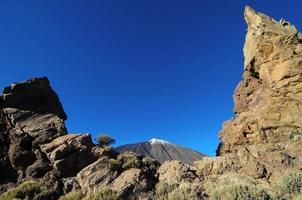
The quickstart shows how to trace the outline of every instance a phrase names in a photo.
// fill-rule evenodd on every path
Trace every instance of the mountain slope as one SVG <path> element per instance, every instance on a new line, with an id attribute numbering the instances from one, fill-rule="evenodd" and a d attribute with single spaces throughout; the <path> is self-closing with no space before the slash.
<path id="1" fill-rule="evenodd" d="M 199 160 L 203 157 L 205 156 L 205 155 L 191 149 L 186 148 L 169 142 L 164 140 L 155 139 L 151 139 L 151 140 L 144 142 L 132 144 L 129 144 L 125 145 L 115 148 L 118 152 L 122 153 L 123 152 L 134 152 L 139 154 L 143 156 L 149 156 L 157 160 L 162 163 L 169 160 L 179 160 L 183 162 L 188 164 L 192 164 L 194 161 Z"/>

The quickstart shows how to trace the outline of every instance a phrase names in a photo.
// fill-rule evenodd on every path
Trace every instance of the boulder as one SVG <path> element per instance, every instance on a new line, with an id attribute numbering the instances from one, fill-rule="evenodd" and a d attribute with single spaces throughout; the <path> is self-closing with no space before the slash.
<path id="1" fill-rule="evenodd" d="M 192 182 L 197 177 L 194 170 L 187 164 L 185 164 L 180 161 L 176 160 L 171 160 L 173 161 L 167 161 L 160 166 L 157 171 L 159 181 L 163 181 L 169 184 L 176 184 L 182 181 L 190 181 Z"/>
<path id="2" fill-rule="evenodd" d="M 36 78 L 20 83 L 15 83 L 10 86 L 5 88 L 2 95 L 3 103 L 3 112 L 7 119 L 7 128 L 14 130 L 21 130 L 31 136 L 33 139 L 34 144 L 40 144 L 48 142 L 57 137 L 66 134 L 66 129 L 64 123 L 67 117 L 64 111 L 56 93 L 52 89 L 47 78 Z"/>
<path id="3" fill-rule="evenodd" d="M 115 170 L 110 167 L 109 159 L 105 157 L 99 159 L 90 165 L 83 169 L 77 174 L 77 178 L 82 189 L 87 191 L 90 190 L 97 189 L 101 189 L 105 187 L 107 187 L 118 177 L 119 173 L 119 172 Z"/>
<path id="4" fill-rule="evenodd" d="M 228 172 L 234 172 L 238 171 L 241 167 L 241 164 L 238 156 L 234 154 L 228 154 L 224 156 L 210 157 L 204 157 L 202 160 L 194 162 L 194 165 L 197 175 L 202 177 L 212 175 L 217 175 L 222 174 Z"/>
<path id="5" fill-rule="evenodd" d="M 90 150 L 95 146 L 92 142 L 90 134 L 69 134 L 57 138 L 51 142 L 43 145 L 41 145 L 41 150 L 45 153 L 52 164 L 57 173 L 61 177 L 69 177 L 74 176 L 82 169 L 88 165 L 94 162 L 97 158 Z"/>
<path id="6" fill-rule="evenodd" d="M 112 183 L 110 188 L 115 191 L 116 191 L 119 198 L 122 199 L 131 199 L 129 198 L 132 194 L 135 197 L 141 195 L 139 194 L 150 189 L 150 183 L 148 183 L 148 180 L 144 173 L 141 169 L 135 168 L 131 168 L 121 173 Z"/>
<path id="7" fill-rule="evenodd" d="M 12 185 L 19 183 L 27 179 L 37 178 L 44 179 L 44 178 L 54 180 L 51 182 L 57 182 L 58 187 L 61 187 L 57 178 L 56 173 L 52 171 L 53 167 L 47 157 L 40 149 L 40 145 L 47 143 L 58 137 L 67 133 L 64 122 L 67 118 L 57 95 L 52 89 L 47 78 L 36 78 L 20 83 L 15 83 L 8 87 L 4 88 L 2 95 L 0 97 L 0 183 L 1 191 L 3 192 Z M 56 188 L 59 192 L 61 189 Z"/>

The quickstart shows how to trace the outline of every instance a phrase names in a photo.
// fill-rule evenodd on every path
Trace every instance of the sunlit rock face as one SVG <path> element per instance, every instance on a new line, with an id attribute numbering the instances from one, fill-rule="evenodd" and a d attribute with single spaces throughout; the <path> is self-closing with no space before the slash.
<path id="1" fill-rule="evenodd" d="M 246 7 L 244 16 L 248 27 L 247 30 L 246 39 L 243 52 L 245 57 L 243 79 L 238 85 L 234 93 L 234 118 L 224 123 L 223 128 L 219 135 L 221 142 L 217 151 L 217 156 L 224 156 L 230 153 L 235 154 L 239 159 L 241 163 L 243 172 L 249 172 L 254 171 L 261 167 L 264 174 L 258 177 L 265 177 L 273 183 L 279 175 L 289 168 L 298 169 L 302 164 L 302 156 L 301 151 L 302 139 L 302 36 L 293 25 L 282 19 L 278 22 L 271 18 L 261 13 L 256 12 L 251 7 Z"/>

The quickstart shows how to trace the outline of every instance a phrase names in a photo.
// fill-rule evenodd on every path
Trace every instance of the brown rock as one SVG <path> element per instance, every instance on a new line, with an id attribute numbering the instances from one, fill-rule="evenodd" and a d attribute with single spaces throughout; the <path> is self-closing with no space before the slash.
<path id="1" fill-rule="evenodd" d="M 82 169 L 95 161 L 98 158 L 90 151 L 94 145 L 89 134 L 69 134 L 57 138 L 50 143 L 41 145 L 41 150 L 46 154 L 48 158 L 51 162 L 53 164 L 54 168 L 60 177 L 67 177 L 74 176 Z"/>
<path id="2" fill-rule="evenodd" d="M 241 174 L 242 173 L 257 179 L 260 178 L 265 178 L 267 175 L 267 171 L 265 165 L 260 163 L 261 162 L 255 161 L 251 161 L 247 163 L 246 163 L 241 170 Z"/>
<path id="3" fill-rule="evenodd" d="M 179 161 L 175 160 L 171 160 L 173 161 L 167 161 L 160 166 L 157 172 L 159 181 L 163 181 L 168 183 L 169 184 L 176 184 L 182 181 L 192 181 L 197 177 L 195 173 L 190 167 L 188 164 L 184 164 Z"/>
<path id="4" fill-rule="evenodd" d="M 101 189 L 105 187 L 110 185 L 118 176 L 120 174 L 116 171 L 110 168 L 109 159 L 105 157 L 103 157 L 80 171 L 77 175 L 77 178 L 82 189 L 87 190 L 97 189 Z"/>
<path id="5" fill-rule="evenodd" d="M 200 176 L 217 175 L 222 174 L 226 172 L 234 172 L 238 171 L 241 167 L 241 164 L 238 156 L 234 154 L 227 154 L 223 156 L 211 157 L 204 157 L 202 160 L 194 162 L 194 168 L 195 166 L 197 172 L 196 173 Z"/>
<path id="6" fill-rule="evenodd" d="M 52 167 L 46 162 L 42 160 L 38 160 L 33 163 L 33 164 L 28 167 L 27 168 L 25 172 L 28 179 L 35 178 L 41 178 L 48 172 L 52 170 Z"/>
<path id="7" fill-rule="evenodd" d="M 3 103 L 3 111 L 6 116 L 7 120 L 6 124 L 8 129 L 16 130 L 17 129 L 24 131 L 33 138 L 35 144 L 39 144 L 48 142 L 57 137 L 66 133 L 66 129 L 64 123 L 64 121 L 67 117 L 57 96 L 50 86 L 47 78 L 35 78 L 37 79 L 32 79 L 25 82 L 12 84 L 11 86 L 5 88 L 2 95 Z"/>
<path id="8" fill-rule="evenodd" d="M 134 196 L 138 195 L 142 192 L 147 190 L 149 186 L 147 178 L 144 175 L 143 171 L 140 169 L 134 168 L 132 168 L 125 171 L 116 178 L 111 185 L 112 190 L 116 191 L 120 199 L 128 199 L 131 194 L 135 195 Z"/>
<path id="9" fill-rule="evenodd" d="M 261 13 L 255 11 L 249 7 L 245 8 L 245 17 L 248 27 L 244 49 L 245 62 L 244 67 L 243 79 L 236 88 L 234 96 L 234 111 L 236 116 L 225 123 L 219 135 L 221 142 L 217 151 L 218 158 L 206 158 L 198 163 L 197 167 L 199 172 L 205 175 L 210 175 L 217 172 L 222 173 L 227 172 L 229 168 L 236 170 L 240 172 L 258 179 L 268 179 L 272 186 L 276 185 L 281 173 L 289 169 L 300 169 L 298 161 L 302 160 L 301 153 L 297 154 L 302 134 L 302 69 L 301 34 L 297 32 L 296 28 L 288 22 L 284 20 L 277 21 Z M 230 155 L 237 155 L 224 161 L 219 159 Z M 224 166 L 236 166 L 225 169 Z"/>

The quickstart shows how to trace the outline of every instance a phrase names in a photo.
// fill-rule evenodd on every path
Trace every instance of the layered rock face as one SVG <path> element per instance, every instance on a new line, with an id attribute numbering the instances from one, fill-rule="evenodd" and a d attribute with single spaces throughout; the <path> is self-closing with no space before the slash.
<path id="1" fill-rule="evenodd" d="M 45 183 L 56 194 L 60 194 L 63 189 L 63 178 L 74 175 L 83 168 L 97 159 L 97 156 L 90 152 L 94 145 L 91 140 L 90 135 L 66 135 L 67 131 L 64 122 L 67 117 L 57 96 L 50 86 L 47 78 L 36 78 L 20 83 L 15 83 L 10 86 L 5 88 L 1 96 L 0 125 L 0 187 L 2 192 L 8 188 L 29 179 L 38 179 Z M 72 170 L 68 168 L 72 166 Z"/>
<path id="2" fill-rule="evenodd" d="M 300 150 L 302 143 L 302 43 L 302 35 L 298 33 L 295 27 L 288 22 L 282 19 L 278 22 L 271 18 L 248 7 L 245 8 L 245 17 L 248 27 L 244 49 L 245 62 L 244 67 L 243 79 L 236 88 L 234 95 L 234 107 L 235 117 L 229 121 L 225 122 L 222 130 L 219 135 L 221 142 L 216 154 L 222 159 L 227 157 L 231 158 L 222 165 L 228 166 L 226 170 L 231 171 L 235 169 L 257 178 L 265 178 L 274 185 L 280 175 L 287 170 L 294 169 L 299 169 L 302 164 L 302 156 Z M 205 160 L 204 163 L 198 163 L 202 170 L 205 170 Z"/>
<path id="3" fill-rule="evenodd" d="M 1 149 L 0 158 L 0 184 L 10 182 L 14 183 L 29 176 L 42 178 L 47 172 L 51 171 L 51 167 L 49 166 L 44 154 L 40 150 L 39 145 L 47 142 L 66 133 L 64 122 L 66 115 L 55 92 L 50 87 L 47 78 L 37 78 L 21 83 L 13 84 L 9 87 L 5 88 L 1 96 L 0 127 Z"/>

